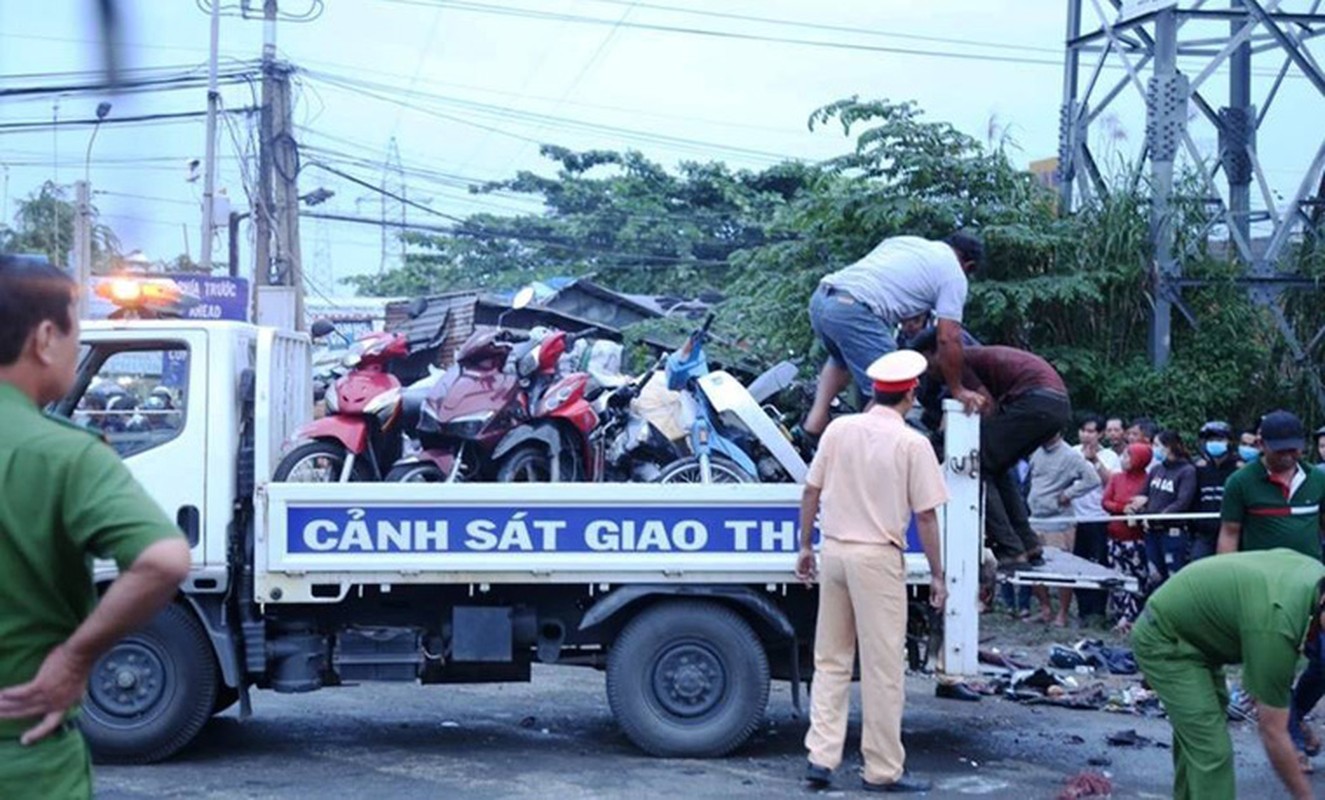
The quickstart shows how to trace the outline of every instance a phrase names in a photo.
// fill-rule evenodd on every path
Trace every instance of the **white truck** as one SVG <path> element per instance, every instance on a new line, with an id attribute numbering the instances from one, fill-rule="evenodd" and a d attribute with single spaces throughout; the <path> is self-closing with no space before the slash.
<path id="1" fill-rule="evenodd" d="M 242 323 L 176 321 L 86 322 L 79 382 L 55 411 L 100 427 L 137 477 L 188 536 L 194 567 L 173 605 L 98 661 L 90 681 L 81 724 L 97 757 L 146 763 L 168 757 L 189 743 L 210 717 L 237 703 L 247 716 L 251 687 L 296 693 L 366 681 L 434 683 L 528 681 L 533 661 L 605 669 L 608 701 L 625 734 L 644 751 L 661 756 L 718 756 L 741 745 L 761 721 L 772 679 L 792 681 L 794 703 L 810 671 L 816 594 L 793 577 L 799 485 L 670 486 L 637 484 L 488 485 L 271 483 L 267 480 L 291 434 L 312 414 L 308 338 Z M 977 420 L 949 411 L 945 470 L 953 498 L 941 516 L 948 589 L 940 667 L 958 675 L 976 673 L 980 536 Z M 907 558 L 913 598 L 912 662 L 924 651 L 928 567 L 914 542 Z M 96 401 L 101 394 L 150 394 L 159 399 L 150 411 Z M 113 566 L 99 565 L 95 578 L 104 587 L 114 578 Z"/>

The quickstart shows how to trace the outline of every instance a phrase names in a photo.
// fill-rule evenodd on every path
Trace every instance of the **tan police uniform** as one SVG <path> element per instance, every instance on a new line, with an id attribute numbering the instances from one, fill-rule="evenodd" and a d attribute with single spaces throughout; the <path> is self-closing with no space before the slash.
<path id="1" fill-rule="evenodd" d="M 805 482 L 821 490 L 820 598 L 816 628 L 810 728 L 805 741 L 810 763 L 833 770 L 842 762 L 854 661 L 859 641 L 863 729 L 864 779 L 873 784 L 888 784 L 902 778 L 905 756 L 900 734 L 904 701 L 904 653 L 907 613 L 905 561 L 906 533 L 913 513 L 935 509 L 949 498 L 942 473 L 930 443 L 891 408 L 877 406 L 863 413 L 838 418 L 827 427 Z M 918 377 L 926 368 L 925 359 L 913 351 L 897 351 L 875 361 L 868 373 L 874 381 L 899 382 Z"/>

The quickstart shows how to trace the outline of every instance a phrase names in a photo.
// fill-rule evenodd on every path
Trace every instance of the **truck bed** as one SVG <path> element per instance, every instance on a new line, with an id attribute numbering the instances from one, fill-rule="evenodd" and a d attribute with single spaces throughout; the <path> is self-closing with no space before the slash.
<path id="1" fill-rule="evenodd" d="M 355 584 L 438 583 L 465 584 L 526 583 L 622 584 L 667 582 L 779 584 L 794 582 L 800 485 L 725 485 L 571 484 L 549 485 L 495 484 L 270 484 L 261 493 L 257 548 L 257 595 L 264 602 L 336 602 Z M 930 570 L 918 547 L 907 554 L 909 582 L 928 583 Z"/>

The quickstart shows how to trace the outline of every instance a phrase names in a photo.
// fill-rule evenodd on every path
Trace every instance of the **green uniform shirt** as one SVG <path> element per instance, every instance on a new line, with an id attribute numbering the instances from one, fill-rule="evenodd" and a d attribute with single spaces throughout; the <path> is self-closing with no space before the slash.
<path id="1" fill-rule="evenodd" d="M 96 598 L 92 577 L 93 556 L 111 559 L 126 570 L 144 549 L 157 541 L 182 534 L 135 480 L 111 448 L 92 433 L 64 421 L 45 416 L 28 397 L 9 384 L 0 382 L 0 688 L 29 682 L 50 650 L 66 640 L 92 611 Z M 0 720 L 0 739 L 16 738 L 36 720 Z"/>
<path id="2" fill-rule="evenodd" d="M 1214 665 L 1243 663 L 1243 686 L 1258 701 L 1274 708 L 1287 708 L 1302 642 L 1319 601 L 1318 583 L 1325 575 L 1325 564 L 1283 547 L 1271 550 L 1231 554 L 1192 562 L 1165 582 L 1148 600 L 1146 610 L 1161 629 L 1196 648 Z"/>
<path id="3" fill-rule="evenodd" d="M 1242 523 L 1240 550 L 1247 551 L 1286 547 L 1318 559 L 1322 557 L 1321 534 L 1321 509 L 1325 496 L 1325 472 L 1302 465 L 1306 477 L 1289 498 L 1286 488 L 1271 481 L 1262 459 L 1256 459 L 1235 472 L 1226 482 L 1221 509 L 1221 520 Z"/>

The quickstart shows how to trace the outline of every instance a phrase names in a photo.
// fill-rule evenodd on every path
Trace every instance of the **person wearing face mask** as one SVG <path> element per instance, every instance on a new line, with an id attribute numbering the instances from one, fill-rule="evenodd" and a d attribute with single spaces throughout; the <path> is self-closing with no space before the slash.
<path id="1" fill-rule="evenodd" d="M 1159 465 L 1151 469 L 1143 511 L 1147 514 L 1179 514 L 1189 512 L 1196 495 L 1196 472 L 1180 435 L 1171 429 L 1158 433 L 1154 456 Z M 1185 566 L 1190 548 L 1190 535 L 1183 521 L 1157 520 L 1146 523 L 1146 548 L 1148 557 L 1161 583 Z"/>
<path id="2" fill-rule="evenodd" d="M 1144 504 L 1148 475 L 1147 471 L 1152 459 L 1152 448 L 1140 443 L 1128 445 L 1120 461 L 1121 469 L 1112 475 L 1105 489 L 1101 504 L 1111 515 L 1124 515 L 1137 498 Z M 1139 586 L 1145 586 L 1148 570 L 1144 542 L 1144 533 L 1138 524 L 1130 524 L 1120 519 L 1108 522 L 1109 548 L 1109 562 L 1114 569 L 1137 580 Z M 1113 589 L 1108 597 L 1108 619 L 1115 621 L 1115 632 L 1125 632 L 1130 629 L 1140 611 L 1140 597 L 1123 589 Z"/>
<path id="3" fill-rule="evenodd" d="M 1239 467 L 1258 460 L 1261 454 L 1259 432 L 1254 428 L 1249 428 L 1240 432 L 1237 450 Z"/>
<path id="4" fill-rule="evenodd" d="M 1215 420 L 1205 423 L 1199 431 L 1198 436 L 1203 458 L 1196 465 L 1197 494 L 1194 511 L 1217 514 L 1221 508 L 1226 480 L 1238 469 L 1238 462 L 1231 451 L 1232 429 L 1227 422 Z M 1192 541 L 1189 560 L 1194 561 L 1215 553 L 1220 525 L 1218 519 L 1192 520 L 1190 527 Z"/>

